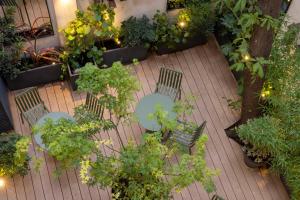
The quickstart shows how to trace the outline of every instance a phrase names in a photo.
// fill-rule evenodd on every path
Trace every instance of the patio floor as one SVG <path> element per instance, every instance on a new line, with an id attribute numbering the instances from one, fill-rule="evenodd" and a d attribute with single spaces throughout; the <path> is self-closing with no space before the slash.
<path id="1" fill-rule="evenodd" d="M 211 39 L 208 44 L 172 54 L 161 56 L 152 55 L 146 60 L 141 62 L 138 66 L 134 66 L 134 70 L 142 86 L 140 91 L 135 95 L 137 103 L 144 96 L 154 91 L 160 67 L 165 66 L 183 71 L 183 89 L 184 95 L 192 94 L 198 97 L 192 119 L 200 124 L 204 120 L 208 121 L 205 132 L 209 135 L 206 158 L 208 166 L 220 169 L 221 173 L 215 180 L 218 194 L 226 199 L 233 200 L 269 200 L 273 199 L 284 200 L 289 199 L 278 177 L 270 174 L 267 170 L 256 170 L 245 167 L 240 146 L 226 137 L 224 129 L 239 119 L 239 113 L 228 107 L 227 99 L 236 99 L 236 83 L 231 73 L 224 57 L 220 52 L 214 39 Z M 57 163 L 46 154 L 35 150 L 36 145 L 34 141 L 29 151 L 45 160 L 39 172 L 32 170 L 26 177 L 15 177 L 7 182 L 6 189 L 0 191 L 0 200 L 67 200 L 71 199 L 80 200 L 105 200 L 111 197 L 110 190 L 87 186 L 80 183 L 78 170 L 65 171 L 59 179 L 53 177 L 52 173 Z M 85 94 L 71 91 L 68 81 L 64 81 L 46 85 L 39 87 L 40 94 L 49 110 L 67 112 L 73 115 L 73 108 L 83 103 L 85 99 Z M 174 193 L 174 199 L 195 200 L 208 200 L 209 198 L 200 185 L 196 183 L 191 185 L 180 193 Z M 122 139 L 126 143 L 130 138 L 139 143 L 143 129 L 135 122 L 128 124 L 122 124 L 119 128 L 122 133 Z M 14 99 L 15 92 L 11 92 L 10 101 L 16 131 L 25 135 L 32 136 L 27 123 L 22 124 Z M 115 148 L 121 147 L 114 132 L 104 132 L 100 134 L 102 138 L 113 138 Z M 102 149 L 107 154 L 113 153 L 108 149 Z"/>

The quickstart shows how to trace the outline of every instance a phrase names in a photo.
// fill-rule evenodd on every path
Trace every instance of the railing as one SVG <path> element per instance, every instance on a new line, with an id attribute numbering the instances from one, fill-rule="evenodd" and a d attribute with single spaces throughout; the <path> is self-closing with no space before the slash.
<path id="1" fill-rule="evenodd" d="M 49 14 L 49 10 L 47 0 L 0 0 L 0 17 L 6 17 L 6 9 L 9 7 L 14 7 L 15 9 L 14 21 L 18 31 L 27 38 L 30 39 L 43 37 L 53 35 L 53 31 L 52 22 Z"/>

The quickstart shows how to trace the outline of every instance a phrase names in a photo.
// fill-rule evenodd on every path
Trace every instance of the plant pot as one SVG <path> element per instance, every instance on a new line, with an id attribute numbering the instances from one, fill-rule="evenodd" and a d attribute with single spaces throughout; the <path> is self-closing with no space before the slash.
<path id="1" fill-rule="evenodd" d="M 157 45 L 158 47 L 156 51 L 157 54 L 160 55 L 167 54 L 175 52 L 180 51 L 191 48 L 198 45 L 202 45 L 206 43 L 207 43 L 207 37 L 205 37 L 200 35 L 196 35 L 190 38 L 184 43 L 179 43 L 174 45 L 174 47 L 168 47 L 168 45 L 164 43 L 159 44 Z"/>
<path id="2" fill-rule="evenodd" d="M 148 49 L 142 46 L 138 46 L 134 47 L 124 47 L 108 50 L 103 53 L 103 64 L 104 64 L 110 67 L 113 63 L 113 62 L 120 61 L 121 61 L 122 64 L 128 64 L 132 63 L 133 59 L 143 60 L 146 59 L 148 51 Z"/>
<path id="3" fill-rule="evenodd" d="M 246 165 L 250 168 L 266 168 L 270 167 L 268 162 L 266 161 L 265 161 L 258 163 L 254 161 L 254 160 L 247 156 L 247 155 L 244 151 L 244 161 Z"/>
<path id="4" fill-rule="evenodd" d="M 0 115 L 0 133 L 3 132 L 5 132 L 13 129 L 12 117 L 11 112 L 9 105 L 8 96 L 8 91 L 2 78 L 0 77 Z"/>
<path id="5" fill-rule="evenodd" d="M 292 191 L 290 187 L 289 187 L 285 177 L 283 176 L 285 175 L 280 174 L 280 179 L 282 182 L 282 183 L 286 190 L 289 197 L 291 197 L 291 191 Z"/>
<path id="6" fill-rule="evenodd" d="M 142 46 L 137 46 L 135 47 L 127 47 L 117 48 L 105 51 L 103 54 L 103 64 L 109 66 L 107 67 L 111 67 L 113 63 L 117 61 L 121 61 L 122 64 L 128 64 L 132 63 L 133 59 L 143 60 L 147 57 L 148 51 L 148 49 Z M 77 90 L 76 80 L 78 79 L 79 75 L 79 74 L 73 71 L 69 65 L 68 66 L 68 74 L 71 86 L 71 87 L 74 91 Z"/>
<path id="7" fill-rule="evenodd" d="M 62 64 L 50 64 L 52 65 L 47 65 L 31 69 L 28 70 L 20 73 L 16 78 L 12 80 L 8 79 L 5 79 L 7 86 L 10 90 L 16 90 L 25 88 L 35 86 L 42 84 L 45 84 L 60 80 L 62 74 L 61 65 Z"/>

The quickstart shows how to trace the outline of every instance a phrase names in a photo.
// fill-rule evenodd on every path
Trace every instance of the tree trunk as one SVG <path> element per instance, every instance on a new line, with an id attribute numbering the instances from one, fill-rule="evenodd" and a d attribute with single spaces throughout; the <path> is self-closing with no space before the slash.
<path id="1" fill-rule="evenodd" d="M 264 83 L 264 79 L 262 79 L 257 76 L 253 77 L 250 71 L 247 69 L 243 71 L 244 83 L 244 88 L 242 106 L 242 111 L 240 123 L 241 124 L 245 123 L 249 119 L 255 118 L 261 115 L 262 111 L 260 101 L 260 94 Z M 263 27 L 256 26 L 252 35 L 250 42 L 250 52 L 249 52 L 252 57 L 263 57 L 268 59 L 271 51 L 273 41 L 274 33 L 271 29 L 269 30 Z M 258 3 L 261 10 L 264 15 L 269 15 L 275 18 L 279 17 L 282 0 L 259 0 Z M 267 66 L 264 66 L 264 71 L 266 74 Z"/>

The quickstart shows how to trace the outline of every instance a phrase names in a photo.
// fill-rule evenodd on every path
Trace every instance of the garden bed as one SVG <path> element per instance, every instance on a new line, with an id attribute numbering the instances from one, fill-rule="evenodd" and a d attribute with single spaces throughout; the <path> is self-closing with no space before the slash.
<path id="1" fill-rule="evenodd" d="M 25 71 L 20 73 L 16 78 L 12 80 L 8 79 L 5 79 L 7 86 L 10 90 L 16 90 L 25 88 L 35 86 L 42 84 L 50 83 L 56 81 L 57 81 L 61 78 L 62 72 L 61 68 L 61 64 L 49 64 L 51 65 L 47 65 L 31 69 Z"/>
<path id="2" fill-rule="evenodd" d="M 8 96 L 8 91 L 2 78 L 0 78 L 0 116 L 0 133 L 3 132 L 13 129 L 12 117 L 9 105 Z"/>
<path id="3" fill-rule="evenodd" d="M 121 61 L 122 64 L 128 64 L 132 63 L 133 59 L 142 60 L 147 59 L 148 49 L 142 46 L 130 47 L 123 47 L 115 48 L 110 46 L 111 49 L 108 50 L 103 53 L 103 64 L 109 67 L 111 67 L 114 62 Z M 79 75 L 79 74 L 74 71 L 69 65 L 68 68 L 68 73 L 71 86 L 72 90 L 77 90 L 76 80 L 78 79 Z"/>
<path id="4" fill-rule="evenodd" d="M 197 35 L 195 36 L 190 38 L 184 43 L 179 43 L 174 45 L 174 47 L 168 47 L 168 45 L 166 44 L 160 44 L 156 45 L 158 46 L 156 52 L 159 55 L 167 54 L 175 52 L 180 51 L 191 48 L 198 45 L 202 45 L 207 43 L 207 38 L 199 35 Z"/>

